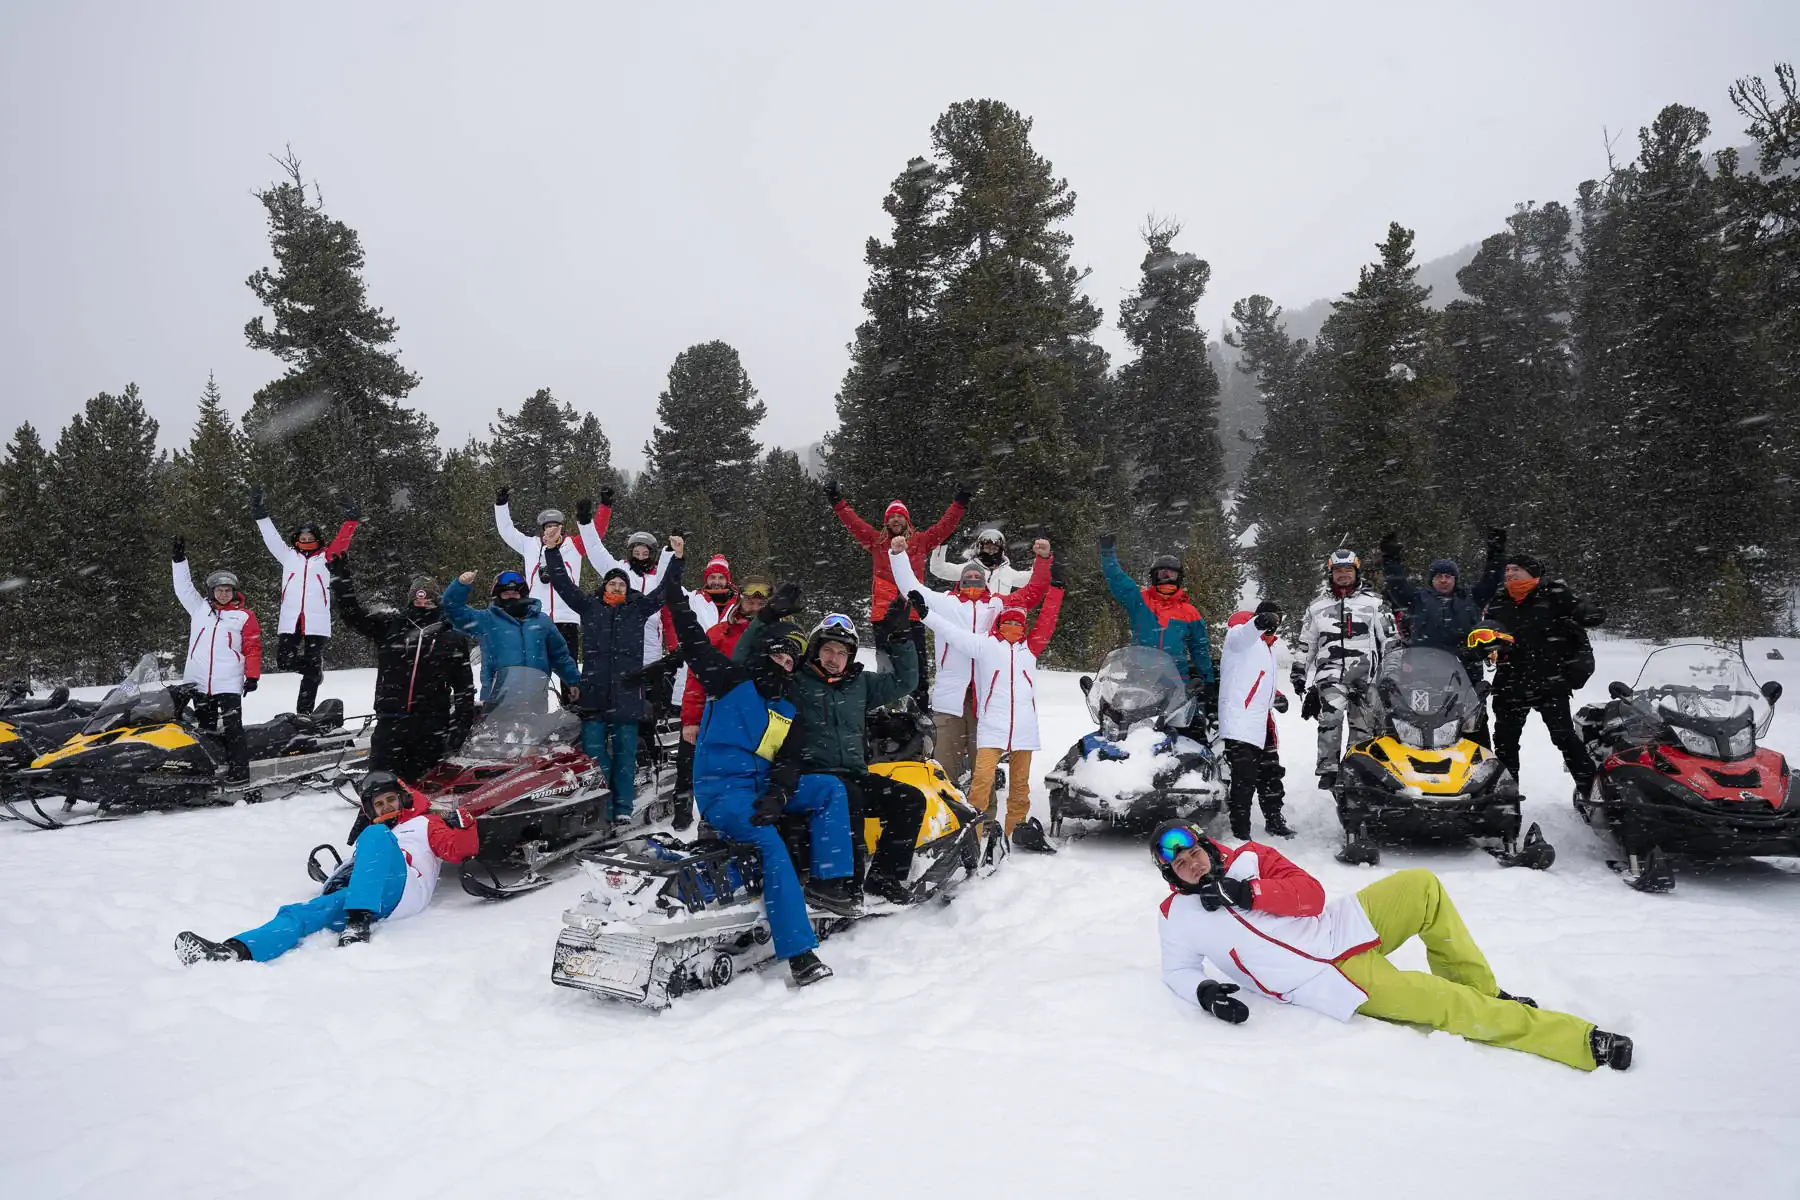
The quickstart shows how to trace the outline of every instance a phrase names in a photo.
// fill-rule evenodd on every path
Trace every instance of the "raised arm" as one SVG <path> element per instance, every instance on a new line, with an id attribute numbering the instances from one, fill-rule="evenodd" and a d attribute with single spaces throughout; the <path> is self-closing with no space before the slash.
<path id="1" fill-rule="evenodd" d="M 560 547 L 547 547 L 544 552 L 543 563 L 545 573 L 559 597 L 574 611 L 585 616 L 592 610 L 597 601 L 583 593 L 571 579 L 561 556 Z"/>
<path id="2" fill-rule="evenodd" d="M 277 562 L 285 568 L 291 566 L 291 560 L 296 553 L 280 535 L 273 521 L 266 515 L 256 521 L 257 527 L 267 549 Z"/>
<path id="3" fill-rule="evenodd" d="M 1387 599 L 1396 608 L 1410 608 L 1416 603 L 1417 590 L 1408 577 L 1403 558 L 1403 552 L 1398 540 L 1397 531 L 1388 531 L 1381 540 L 1382 563 Z"/>
<path id="4" fill-rule="evenodd" d="M 206 599 L 202 597 L 192 583 L 190 566 L 186 559 L 184 547 L 178 539 L 174 558 L 171 565 L 174 591 L 183 608 L 196 620 L 207 616 L 208 606 Z"/>
<path id="5" fill-rule="evenodd" d="M 947 546 L 941 544 L 931 550 L 928 560 L 928 573 L 935 578 L 954 583 L 959 582 L 961 577 L 961 564 L 954 564 L 949 561 Z"/>
<path id="6" fill-rule="evenodd" d="M 1042 656 L 1054 634 L 1065 593 L 1061 586 L 1051 586 L 1047 593 L 1041 609 L 1035 619 L 1026 643 L 1034 656 Z"/>
<path id="7" fill-rule="evenodd" d="M 855 540 L 866 548 L 876 548 L 879 544 L 878 531 L 858 516 L 846 501 L 840 498 L 833 503 L 833 509 L 840 521 Z"/>
<path id="8" fill-rule="evenodd" d="M 945 542 L 961 524 L 969 498 L 969 491 L 959 483 L 953 501 L 938 521 L 924 531 L 915 532 L 914 545 L 923 550 L 933 549 Z"/>
<path id="9" fill-rule="evenodd" d="M 696 679 L 707 695 L 716 698 L 722 696 L 750 678 L 749 669 L 724 654 L 712 644 L 695 613 L 685 605 L 672 605 L 670 610 L 682 656 L 685 660 L 692 678 Z M 740 647 L 750 640 L 751 629 L 747 629 L 739 643 Z"/>
<path id="10" fill-rule="evenodd" d="M 502 488 L 497 492 L 494 507 L 494 516 L 497 532 L 504 542 L 512 549 L 523 556 L 530 555 L 532 538 L 516 527 L 510 515 L 509 488 Z"/>
<path id="11" fill-rule="evenodd" d="M 910 694 L 917 688 L 920 668 L 916 649 L 910 636 L 910 606 L 905 596 L 896 597 L 875 627 L 880 643 L 891 664 L 891 670 L 879 670 L 867 678 L 867 695 L 870 707 L 882 707 Z"/>
<path id="12" fill-rule="evenodd" d="M 660 577 L 659 586 L 643 596 L 653 613 L 666 605 L 672 610 L 676 608 L 692 608 L 683 599 L 682 580 L 684 557 L 675 557 L 670 550 L 664 549 L 657 568 Z"/>
<path id="13" fill-rule="evenodd" d="M 471 581 L 460 576 L 445 588 L 441 598 L 441 608 L 446 618 L 453 627 L 466 634 L 478 639 L 483 631 L 483 622 L 480 614 L 468 604 L 471 588 Z M 473 576 L 474 572 L 467 572 L 467 576 Z"/>
<path id="14" fill-rule="evenodd" d="M 923 622 L 938 638 L 961 654 L 973 656 L 978 653 L 987 635 L 975 633 L 971 630 L 963 627 L 949 616 L 947 603 L 940 601 L 934 608 L 928 600 L 922 607 Z M 923 596 L 935 595 L 914 589 L 912 594 Z"/>
<path id="15" fill-rule="evenodd" d="M 1184 635 L 1189 655 L 1192 677 L 1207 683 L 1215 682 L 1214 670 L 1210 650 L 1208 627 L 1204 619 L 1200 618 L 1188 624 Z"/>
<path id="16" fill-rule="evenodd" d="M 1028 610 L 1038 605 L 1052 587 L 1051 577 L 1053 559 L 1049 552 L 1049 543 L 1041 539 L 1034 547 L 1032 568 L 1028 582 L 1018 587 L 1008 598 L 1011 603 Z M 1036 552 L 1040 546 L 1045 550 L 1042 554 Z"/>
<path id="17" fill-rule="evenodd" d="M 625 564 L 612 556 L 603 543 L 601 532 L 592 523 L 579 525 L 580 544 L 589 562 L 602 577 L 611 570 L 625 568 Z"/>
<path id="18" fill-rule="evenodd" d="M 890 546 L 888 553 L 889 562 L 899 593 L 903 595 L 916 590 L 927 597 L 928 602 L 935 599 L 947 601 L 947 594 L 923 587 L 917 578 L 906 550 L 895 550 Z M 872 614 L 872 618 L 879 618 L 880 614 Z"/>
<path id="19" fill-rule="evenodd" d="M 327 557 L 327 564 L 331 572 L 331 591 L 337 607 L 337 614 L 349 627 L 368 638 L 379 641 L 388 636 L 385 624 L 373 616 L 362 606 L 349 572 L 348 563 L 340 551 Z"/>
<path id="20" fill-rule="evenodd" d="M 1145 602 L 1137 584 L 1122 568 L 1111 535 L 1102 534 L 1099 553 L 1104 578 L 1109 590 L 1117 602 L 1127 609 L 1128 613 L 1148 612 L 1148 606 Z"/>
<path id="21" fill-rule="evenodd" d="M 1488 531 L 1484 567 L 1482 575 L 1471 590 L 1471 597 L 1477 605 L 1484 608 L 1498 591 L 1503 578 L 1506 541 L 1506 529 L 1496 527 Z"/>
<path id="22" fill-rule="evenodd" d="M 331 558 L 345 554 L 360 523 L 359 519 L 352 518 L 343 521 L 333 539 L 328 545 L 325 552 L 328 568 Z"/>

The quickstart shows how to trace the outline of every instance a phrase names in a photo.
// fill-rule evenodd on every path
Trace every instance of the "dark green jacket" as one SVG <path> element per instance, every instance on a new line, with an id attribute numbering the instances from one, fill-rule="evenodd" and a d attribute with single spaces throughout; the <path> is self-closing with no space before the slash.
<path id="1" fill-rule="evenodd" d="M 792 696 L 797 710 L 790 738 L 800 739 L 800 772 L 866 771 L 865 732 L 868 712 L 895 702 L 915 691 L 918 680 L 917 656 L 909 637 L 889 643 L 887 650 L 894 669 L 869 672 L 853 661 L 845 674 L 834 682 L 826 680 L 811 661 L 799 663 L 793 677 Z M 734 662 L 749 662 L 752 655 L 764 653 L 768 626 L 759 617 L 751 621 L 733 652 Z"/>

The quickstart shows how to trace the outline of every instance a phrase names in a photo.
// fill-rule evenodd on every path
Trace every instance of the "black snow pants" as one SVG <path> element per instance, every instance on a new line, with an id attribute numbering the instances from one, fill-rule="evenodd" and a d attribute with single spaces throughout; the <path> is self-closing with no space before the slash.
<path id="1" fill-rule="evenodd" d="M 558 623 L 556 627 L 557 631 L 562 634 L 571 656 L 579 662 L 581 649 L 581 625 L 577 623 Z"/>
<path id="2" fill-rule="evenodd" d="M 910 637 L 915 651 L 918 673 L 918 683 L 912 695 L 919 712 L 927 713 L 931 711 L 930 699 L 931 663 L 926 644 L 925 627 L 921 621 L 914 620 L 910 627 Z"/>
<path id="3" fill-rule="evenodd" d="M 1224 744 L 1230 775 L 1230 787 L 1227 804 L 1233 836 L 1240 839 L 1249 838 L 1252 797 L 1260 796 L 1261 811 L 1266 821 L 1280 814 L 1285 796 L 1284 773 L 1277 750 L 1227 738 Z"/>
<path id="4" fill-rule="evenodd" d="M 202 728 L 219 733 L 222 722 L 222 738 L 230 763 L 236 774 L 247 777 L 249 758 L 242 713 L 242 696 L 235 693 L 219 693 L 195 698 L 193 708 L 195 719 Z"/>
<path id="5" fill-rule="evenodd" d="M 317 690 L 323 674 L 322 660 L 328 637 L 296 633 L 279 635 L 277 641 L 277 670 L 284 672 L 297 671 L 301 677 L 294 711 L 298 714 L 310 714 L 314 709 Z"/>
<path id="6" fill-rule="evenodd" d="M 450 722 L 448 714 L 401 713 L 397 714 L 378 714 L 372 735 L 369 762 L 370 769 L 389 770 L 408 783 L 414 783 L 431 767 L 443 759 L 447 750 L 447 738 Z"/>
<path id="7" fill-rule="evenodd" d="M 1594 778 L 1595 767 L 1572 723 L 1570 690 L 1563 688 L 1530 693 L 1496 690 L 1492 696 L 1494 711 L 1494 753 L 1518 778 L 1519 773 L 1520 741 L 1528 713 L 1537 712 L 1562 756 L 1569 773 L 1580 790 L 1586 791 Z"/>
<path id="8" fill-rule="evenodd" d="M 915 848 L 926 810 L 926 797 L 917 788 L 871 772 L 838 772 L 845 783 L 848 795 L 856 863 L 856 878 L 865 880 L 868 876 L 905 885 L 910 876 Z M 863 822 L 870 818 L 879 820 L 882 832 L 874 856 L 868 856 L 862 833 Z"/>

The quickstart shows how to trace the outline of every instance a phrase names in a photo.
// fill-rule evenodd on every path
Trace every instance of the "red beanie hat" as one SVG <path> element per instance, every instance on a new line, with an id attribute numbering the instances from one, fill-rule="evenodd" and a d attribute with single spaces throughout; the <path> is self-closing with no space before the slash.
<path id="1" fill-rule="evenodd" d="M 732 583 L 731 570 L 727 559 L 721 554 L 715 554 L 707 563 L 701 574 L 701 579 L 703 584 L 707 575 L 717 572 L 725 574 L 728 586 Z"/>
<path id="2" fill-rule="evenodd" d="M 1252 620 L 1254 615 L 1250 610 L 1240 610 L 1231 614 L 1227 620 L 1227 624 L 1228 628 L 1244 624 Z"/>
<path id="3" fill-rule="evenodd" d="M 1016 623 L 1024 627 L 1028 622 L 1028 611 L 1024 608 L 1008 602 L 1003 608 L 993 625 L 991 632 L 997 638 L 1000 626 L 1007 623 Z"/>
<path id="4" fill-rule="evenodd" d="M 893 500 L 885 511 L 883 519 L 884 523 L 898 513 L 910 523 L 910 514 L 906 505 L 901 500 Z"/>

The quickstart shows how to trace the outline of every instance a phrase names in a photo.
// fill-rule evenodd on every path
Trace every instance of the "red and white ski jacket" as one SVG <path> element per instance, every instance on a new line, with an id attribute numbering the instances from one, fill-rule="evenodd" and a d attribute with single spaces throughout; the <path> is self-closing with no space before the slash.
<path id="1" fill-rule="evenodd" d="M 425 796 L 409 787 L 411 806 L 394 824 L 393 833 L 407 863 L 406 883 L 401 899 L 386 920 L 396 920 L 415 915 L 427 907 L 434 893 L 443 863 L 458 864 L 477 853 L 479 844 L 478 831 L 465 813 L 465 828 L 451 828 L 430 806 Z"/>
<path id="2" fill-rule="evenodd" d="M 185 560 L 172 562 L 173 586 L 179 601 L 190 616 L 190 634 L 183 675 L 184 680 L 199 687 L 206 695 L 242 694 L 245 679 L 259 679 L 261 671 L 261 629 L 256 617 L 245 605 L 242 595 L 237 593 L 232 604 L 220 609 L 198 593 L 192 582 L 189 562 Z"/>
<path id="3" fill-rule="evenodd" d="M 1252 623 L 1253 613 L 1243 610 L 1230 615 L 1219 667 L 1220 685 L 1218 706 L 1220 730 L 1223 737 L 1261 747 L 1269 746 L 1270 711 L 1280 677 L 1277 669 L 1275 648 Z"/>
<path id="4" fill-rule="evenodd" d="M 594 524 L 581 525 L 582 544 L 589 561 L 602 576 L 615 569 L 625 571 L 629 588 L 642 594 L 647 594 L 661 586 L 667 566 L 673 557 L 672 551 L 665 548 L 652 571 L 641 573 L 624 562 L 613 557 L 604 545 L 600 533 Z M 649 665 L 663 656 L 664 636 L 664 621 L 652 618 L 644 623 L 644 664 Z"/>
<path id="5" fill-rule="evenodd" d="M 283 539 L 270 518 L 264 517 L 256 522 L 267 549 L 282 567 L 281 598 L 278 631 L 281 635 L 298 633 L 330 638 L 330 573 L 327 558 L 346 552 L 358 524 L 355 520 L 343 522 L 331 542 L 310 554 L 302 553 Z"/>
<path id="6" fill-rule="evenodd" d="M 1209 966 L 1246 991 L 1318 1011 L 1346 1022 L 1368 996 L 1335 965 L 1381 942 L 1355 894 L 1328 901 L 1319 882 L 1270 846 L 1248 842 L 1224 853 L 1225 874 L 1231 879 L 1252 881 L 1254 901 L 1249 911 L 1227 906 L 1208 912 L 1197 895 L 1173 892 L 1161 904 L 1160 934 L 1163 982 L 1178 996 L 1197 1006 L 1197 987 L 1206 979 Z"/>
<path id="7" fill-rule="evenodd" d="M 890 569 L 902 595 L 916 590 L 926 595 L 931 607 L 960 629 L 980 638 L 988 634 L 1000 613 L 1010 606 L 1028 610 L 1038 604 L 1048 590 L 1051 559 L 1034 557 L 1034 567 L 1027 583 L 1004 597 L 992 594 L 978 600 L 924 588 L 917 579 L 908 556 L 890 553 Z M 950 639 L 939 635 L 935 648 L 936 668 L 931 691 L 931 706 L 937 712 L 959 717 L 964 712 L 964 699 L 976 677 L 974 656 L 953 646 Z"/>
<path id="8" fill-rule="evenodd" d="M 496 528 L 502 539 L 521 556 L 523 574 L 529 585 L 529 598 L 538 601 L 542 612 L 557 624 L 579 626 L 581 617 L 557 594 L 544 569 L 544 546 L 538 534 L 528 534 L 516 528 L 511 520 L 509 503 L 494 506 Z M 572 585 L 579 589 L 581 582 L 581 562 L 586 553 L 583 537 L 579 533 L 565 537 L 565 543 L 573 545 L 577 553 L 561 555 Z M 610 507 L 602 506 L 596 511 L 595 521 L 583 529 L 597 527 L 600 534 L 604 533 L 610 521 Z"/>

